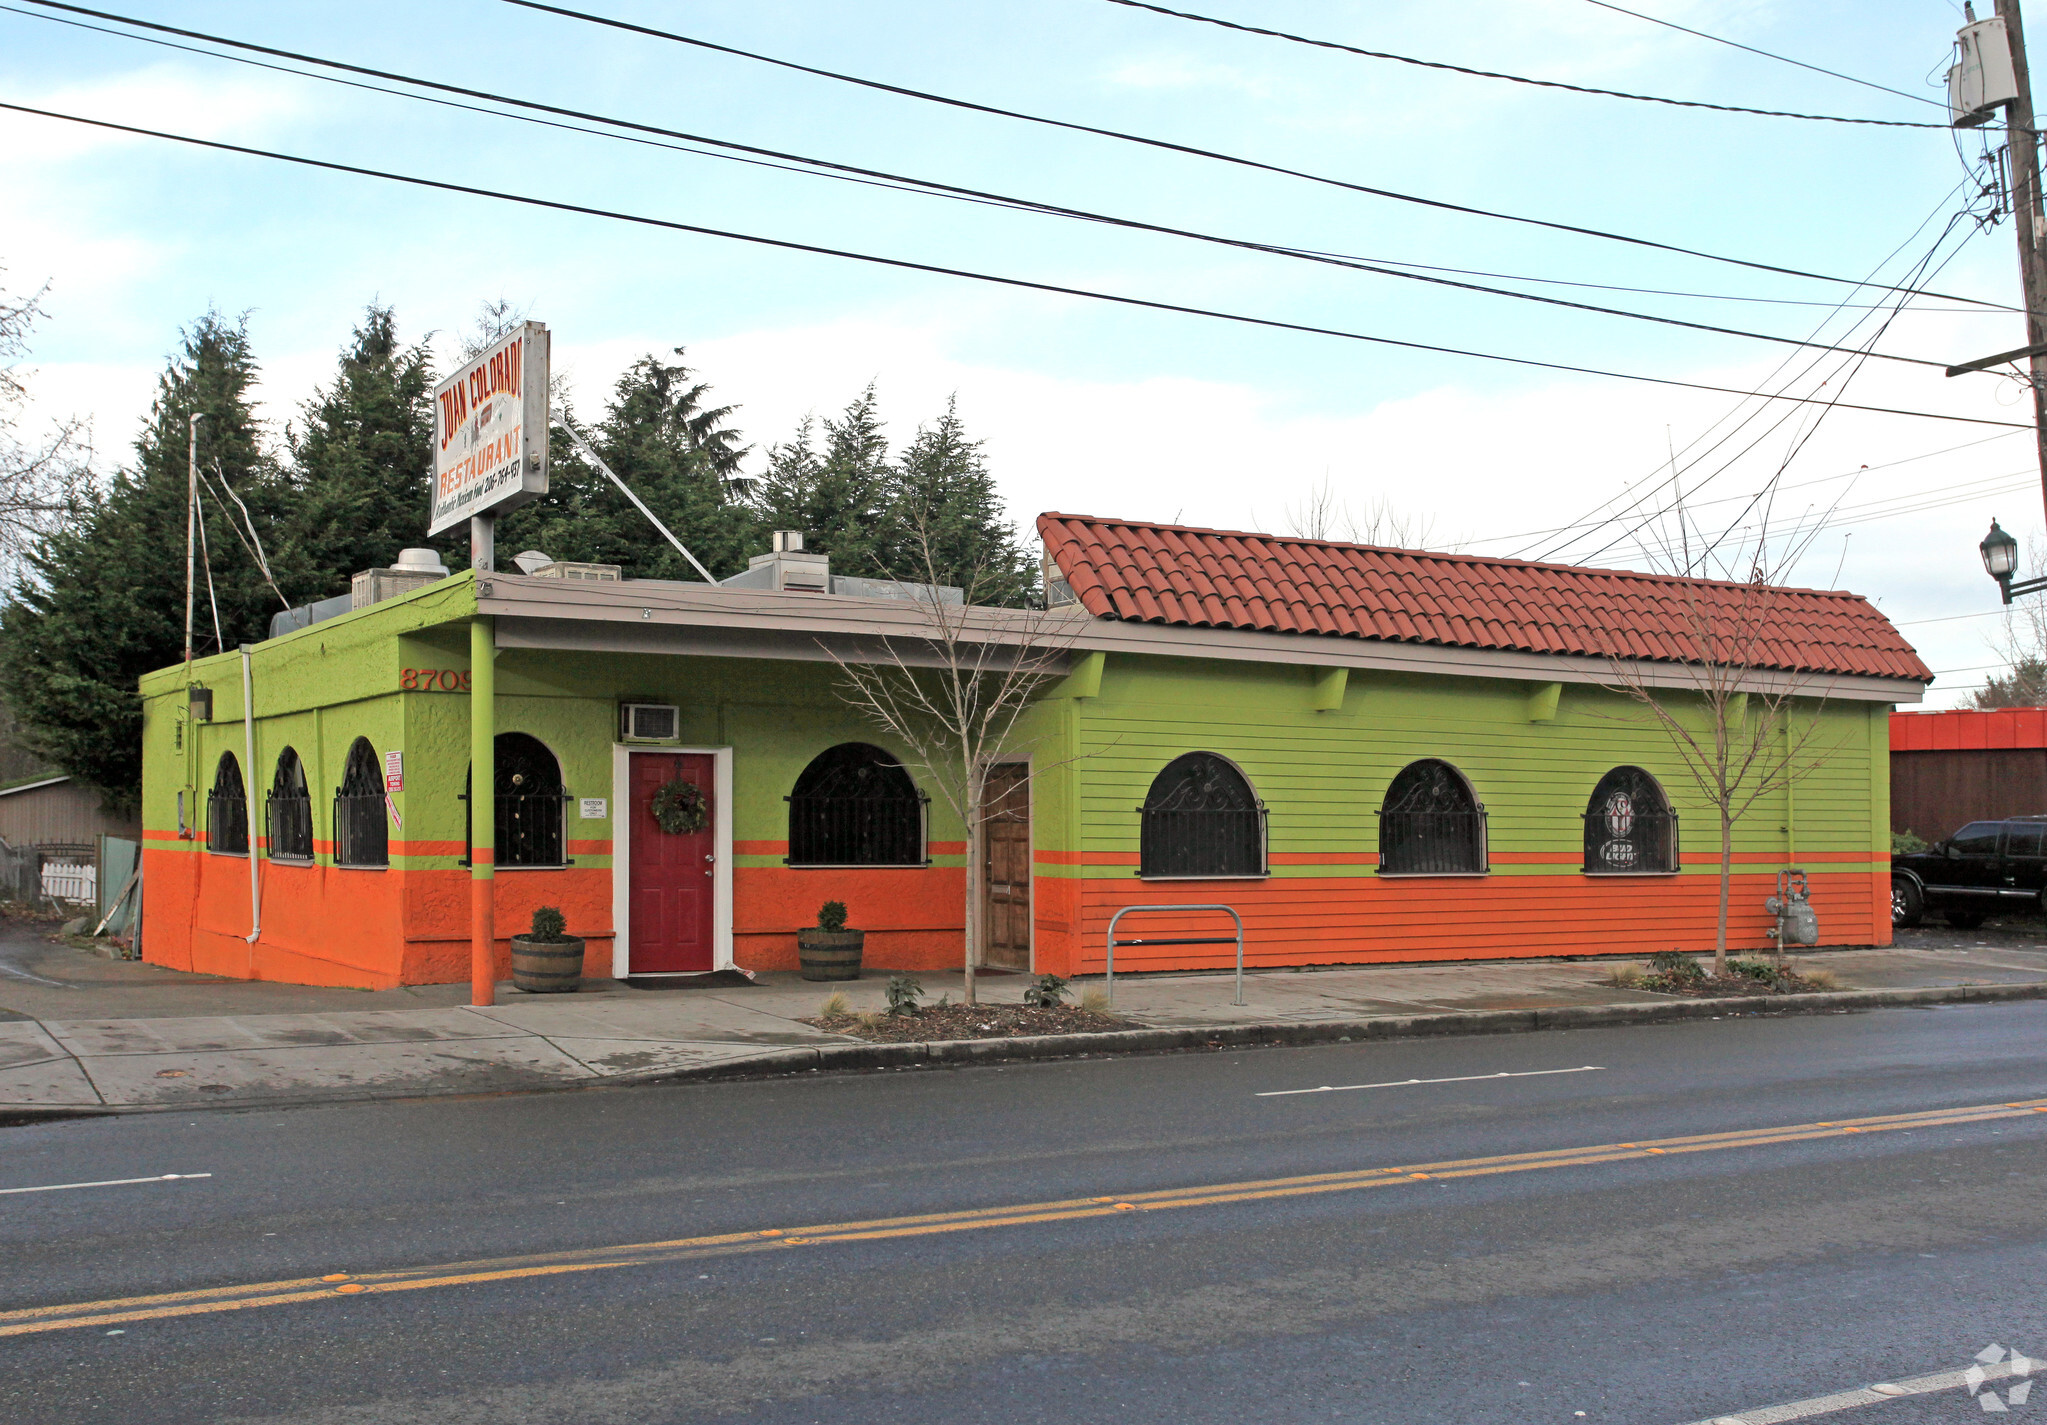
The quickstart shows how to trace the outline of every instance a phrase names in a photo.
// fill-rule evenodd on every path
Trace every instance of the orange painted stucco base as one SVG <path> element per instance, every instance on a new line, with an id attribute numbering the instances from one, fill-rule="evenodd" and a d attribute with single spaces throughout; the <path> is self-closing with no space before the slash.
<path id="1" fill-rule="evenodd" d="M 798 868 L 767 866 L 736 868 L 734 875 L 734 963 L 750 970 L 795 970 L 798 966 L 796 930 L 815 925 L 822 904 L 836 899 L 847 907 L 849 927 L 865 930 L 864 968 L 933 972 L 961 967 L 964 948 L 965 870 L 960 867 L 896 868 Z"/>
<path id="2" fill-rule="evenodd" d="M 1365 876 L 1171 882 L 1038 876 L 1034 885 L 1035 969 L 1064 976 L 1101 973 L 1105 969 L 1107 924 L 1118 910 L 1135 905 L 1218 903 L 1233 906 L 1244 919 L 1246 967 L 1357 964 L 1647 953 L 1669 949 L 1708 954 L 1714 947 L 1719 879 L 1709 876 L 1606 878 L 1577 875 L 1382 878 Z M 1888 871 L 1857 869 L 1811 872 L 1811 893 L 1824 945 L 1888 945 L 1891 941 Z M 1730 888 L 1729 947 L 1743 952 L 1774 948 L 1763 900 L 1775 892 L 1775 871 L 1735 873 Z M 1118 972 L 1230 968 L 1234 945 L 1121 948 L 1115 961 Z M 1118 939 L 1224 935 L 1232 931 L 1228 916 L 1161 913 L 1128 916 L 1118 928 Z"/>
<path id="3" fill-rule="evenodd" d="M 1384 878 L 1357 874 L 1247 881 L 1163 882 L 1040 874 L 1034 884 L 1034 970 L 1066 976 L 1102 973 L 1108 919 L 1123 906 L 1198 901 L 1231 904 L 1244 916 L 1249 968 L 1712 950 L 1717 877 L 1594 878 L 1572 873 L 1454 878 Z M 173 846 L 145 847 L 144 959 L 170 968 L 242 979 L 377 989 L 469 979 L 469 876 L 466 869 L 355 869 L 262 862 L 263 935 L 251 945 L 248 861 Z M 835 870 L 745 866 L 734 870 L 734 962 L 752 971 L 797 969 L 796 929 L 813 923 L 824 900 L 843 900 L 853 925 L 868 931 L 864 963 L 869 969 L 935 972 L 959 968 L 963 950 L 964 869 L 952 867 Z M 585 975 L 608 978 L 613 968 L 612 871 L 607 868 L 500 871 L 493 883 L 498 978 L 509 977 L 509 934 L 528 924 L 535 906 L 557 905 L 586 944 Z M 1813 898 L 1826 945 L 1890 943 L 1888 871 L 1852 865 L 1811 872 Z M 1730 948 L 1768 949 L 1770 923 L 1761 903 L 1775 889 L 1774 869 L 1737 873 L 1731 895 Z M 1119 972 L 1219 969 L 1234 963 L 1232 946 L 1129 947 L 1117 955 Z M 1125 934 L 1157 937 L 1223 933 L 1227 919 L 1152 915 L 1126 920 Z"/>
<path id="4" fill-rule="evenodd" d="M 143 959 L 169 968 L 241 979 L 368 989 L 468 980 L 470 876 L 465 869 L 362 869 L 261 862 L 262 933 L 252 945 L 248 863 L 244 858 L 145 846 Z M 552 904 L 565 912 L 569 933 L 586 938 L 585 973 L 604 977 L 612 973 L 611 871 L 570 867 L 562 870 L 500 871 L 493 883 L 498 978 L 510 977 L 510 934 L 528 925 L 535 907 Z"/>

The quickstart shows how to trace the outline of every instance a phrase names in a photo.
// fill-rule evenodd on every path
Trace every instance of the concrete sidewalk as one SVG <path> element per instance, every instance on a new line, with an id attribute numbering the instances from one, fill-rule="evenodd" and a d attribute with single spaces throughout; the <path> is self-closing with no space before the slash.
<path id="1" fill-rule="evenodd" d="M 142 1109 L 563 1088 L 706 1072 L 995 1056 L 1005 1040 L 942 1055 L 914 1045 L 867 1052 L 864 1042 L 822 1033 L 799 1022 L 839 987 L 857 1009 L 881 1009 L 887 972 L 835 988 L 773 973 L 745 987 L 643 990 L 600 979 L 573 996 L 528 996 L 501 985 L 496 1007 L 471 1008 L 466 984 L 371 992 L 228 981 L 106 959 L 15 925 L 0 930 L 0 1111 Z M 1118 1014 L 1150 1030 L 1191 1032 L 1031 1042 L 1034 1053 L 1170 1047 L 1207 1036 L 1379 1034 L 1534 1027 L 1566 1010 L 1602 1010 L 1614 1017 L 1634 1017 L 1621 1007 L 1696 1004 L 1614 985 L 1611 976 L 1626 960 L 1460 963 L 1252 973 L 1238 1008 L 1228 974 L 1120 977 L 1115 991 Z M 1960 998 L 1968 985 L 1996 994 L 2047 994 L 2047 939 L 2027 928 L 1909 932 L 1891 949 L 1831 951 L 1804 957 L 1803 964 L 1830 971 L 1845 990 L 1916 991 L 1909 998 Z M 1028 978 L 990 975 L 980 981 L 984 1000 L 1019 1002 Z M 959 975 L 920 974 L 929 999 L 962 993 Z"/>

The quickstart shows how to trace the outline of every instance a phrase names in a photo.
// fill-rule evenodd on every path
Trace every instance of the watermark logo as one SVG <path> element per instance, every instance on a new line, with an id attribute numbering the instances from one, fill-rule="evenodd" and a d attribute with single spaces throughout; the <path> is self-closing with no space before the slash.
<path id="1" fill-rule="evenodd" d="M 2017 1351 L 1993 1342 L 1977 1353 L 1974 1364 L 1964 1373 L 1963 1380 L 1968 1393 L 1985 1413 L 2003 1413 L 2027 1403 L 2033 1382 L 2029 1379 L 2038 1362 Z M 1992 1381 L 2010 1381 L 2015 1377 L 2015 1381 L 1999 1389 L 1991 1385 Z"/>

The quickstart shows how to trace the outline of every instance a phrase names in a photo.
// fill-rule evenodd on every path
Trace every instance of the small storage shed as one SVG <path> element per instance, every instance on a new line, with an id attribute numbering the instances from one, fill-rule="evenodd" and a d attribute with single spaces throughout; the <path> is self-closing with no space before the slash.
<path id="1" fill-rule="evenodd" d="M 1894 832 L 1908 832 L 1928 842 L 1945 837 L 1969 821 L 2047 814 L 2047 707 L 1896 713 L 1891 720 L 1891 827 Z"/>
<path id="2" fill-rule="evenodd" d="M 111 816 L 102 809 L 100 796 L 67 775 L 32 778 L 0 789 L 0 840 L 17 849 L 51 846 L 92 847 L 100 835 L 111 835 L 133 840 L 140 835 L 140 821 L 134 816 Z"/>
<path id="3" fill-rule="evenodd" d="M 1718 831 L 1666 733 L 1615 683 L 1630 676 L 1693 729 L 1704 729 L 1689 627 L 1764 601 L 1772 619 L 1742 686 L 1786 694 L 1811 766 L 1738 827 L 1732 933 L 1738 948 L 1768 945 L 1764 900 L 1782 867 L 1808 869 L 1825 944 L 1888 942 L 1888 714 L 1920 697 L 1931 674 L 1896 630 L 1862 597 L 1048 513 L 1039 519 L 1050 604 L 1027 635 L 1057 656 L 994 779 L 981 892 L 984 965 L 1058 975 L 1099 973 L 1109 917 L 1129 906 L 1225 902 L 1243 914 L 1252 967 L 1707 949 L 1714 941 Z M 158 964 L 230 975 L 376 987 L 467 977 L 473 895 L 492 908 L 499 962 L 537 904 L 563 908 L 593 976 L 794 968 L 796 932 L 835 899 L 866 932 L 870 968 L 957 968 L 963 956 L 968 835 L 901 746 L 839 696 L 840 669 L 930 638 L 932 611 L 904 586 L 833 577 L 825 558 L 782 540 L 735 584 L 576 580 L 469 571 L 288 631 L 249 650 L 144 677 L 145 955 Z M 1014 611 L 946 605 L 968 646 L 1000 652 L 1023 636 Z M 1171 945 L 1120 952 L 1118 971 L 1225 966 L 1231 947 Z M 474 816 L 492 816 L 495 879 L 471 876 Z M 1216 931 L 1159 917 L 1145 931 L 1163 940 Z M 473 650 L 488 650 L 491 697 L 480 696 Z M 470 748 L 493 748 L 492 766 L 471 772 Z"/>

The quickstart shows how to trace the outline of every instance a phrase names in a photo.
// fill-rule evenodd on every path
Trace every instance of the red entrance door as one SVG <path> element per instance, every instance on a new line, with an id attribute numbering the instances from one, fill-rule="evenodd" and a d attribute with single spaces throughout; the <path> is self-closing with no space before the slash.
<path id="1" fill-rule="evenodd" d="M 713 759 L 709 754 L 629 753 L 630 817 L 629 894 L 630 898 L 629 973 L 710 971 L 714 960 L 715 821 Z M 662 786 L 678 778 L 697 786 L 713 816 L 702 831 L 677 834 L 664 832 L 652 814 L 651 801 Z"/>

